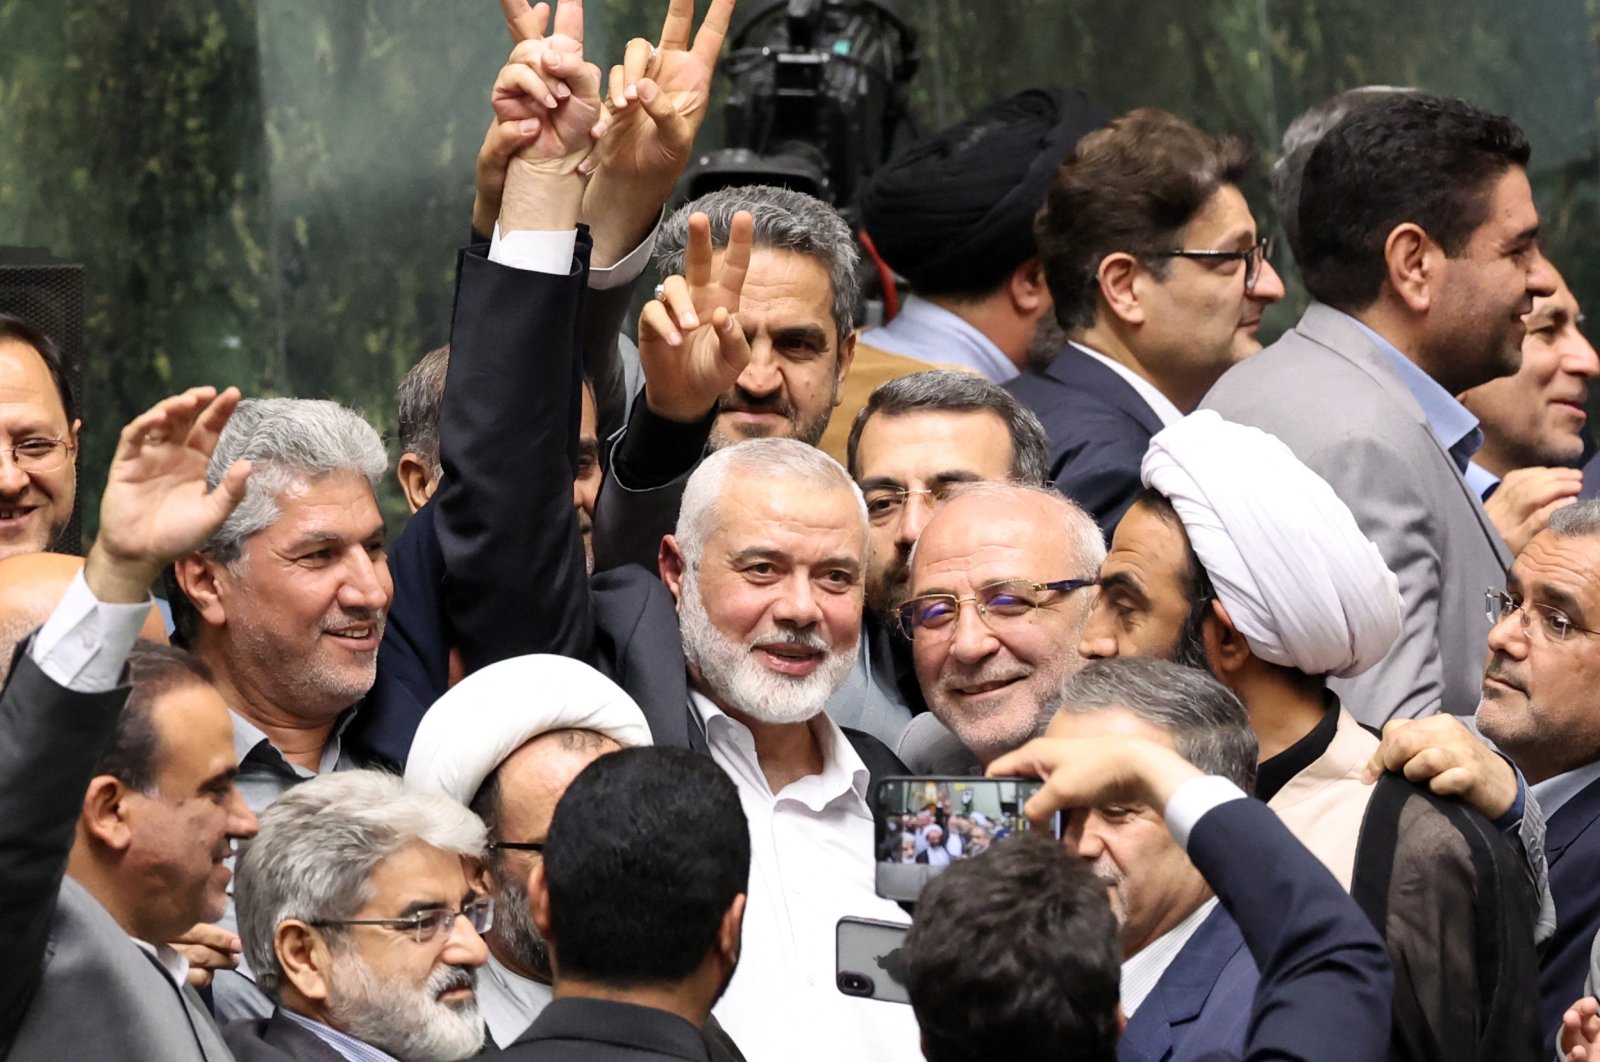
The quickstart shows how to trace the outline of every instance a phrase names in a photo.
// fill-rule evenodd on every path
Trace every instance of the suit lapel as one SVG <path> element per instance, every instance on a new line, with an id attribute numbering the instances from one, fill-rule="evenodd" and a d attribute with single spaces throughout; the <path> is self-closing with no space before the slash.
<path id="1" fill-rule="evenodd" d="M 1174 958 L 1125 1030 L 1124 1041 L 1139 1050 L 1142 1058 L 1163 1059 L 1174 1049 L 1177 1030 L 1195 1021 L 1204 1009 L 1222 971 L 1244 945 L 1241 932 L 1219 904 Z"/>
<path id="2" fill-rule="evenodd" d="M 1548 860 L 1552 865 L 1559 859 L 1566 849 L 1600 817 L 1600 781 L 1596 781 L 1584 788 L 1548 817 L 1546 824 L 1545 852 Z"/>
<path id="3" fill-rule="evenodd" d="M 1351 363 L 1375 380 L 1389 397 L 1423 428 L 1441 457 L 1455 473 L 1456 482 L 1503 569 L 1509 569 L 1512 560 L 1507 546 L 1485 511 L 1482 501 L 1466 483 L 1453 457 L 1433 430 L 1424 411 L 1394 369 L 1388 356 L 1352 318 L 1320 303 L 1312 303 L 1294 329 L 1303 337 Z"/>
<path id="4" fill-rule="evenodd" d="M 1151 435 L 1158 433 L 1164 426 L 1160 419 L 1134 388 L 1114 371 L 1070 344 L 1063 349 L 1044 371 L 1046 375 L 1072 390 L 1083 392 L 1126 414 Z"/>

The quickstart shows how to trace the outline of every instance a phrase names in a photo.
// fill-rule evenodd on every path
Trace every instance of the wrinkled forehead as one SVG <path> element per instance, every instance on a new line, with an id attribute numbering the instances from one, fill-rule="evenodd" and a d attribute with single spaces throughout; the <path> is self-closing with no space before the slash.
<path id="1" fill-rule="evenodd" d="M 763 475 L 758 471 L 740 469 L 728 475 L 717 501 L 717 525 L 710 539 L 710 549 L 730 554 L 757 548 L 779 548 L 796 557 L 843 552 L 861 561 L 866 549 L 865 521 L 860 504 L 852 488 L 842 479 L 828 484 L 804 477 Z"/>
<path id="2" fill-rule="evenodd" d="M 1590 620 L 1600 619 L 1600 535 L 1563 536 L 1547 529 L 1534 537 L 1514 561 L 1507 578 L 1508 589 L 1567 610 L 1579 610 Z"/>

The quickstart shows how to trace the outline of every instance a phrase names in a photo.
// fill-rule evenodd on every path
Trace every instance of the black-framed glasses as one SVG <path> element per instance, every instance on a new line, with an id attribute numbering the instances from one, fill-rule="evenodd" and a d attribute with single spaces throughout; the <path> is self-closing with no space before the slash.
<path id="1" fill-rule="evenodd" d="M 23 440 L 9 447 L 0 447 L 0 454 L 8 454 L 15 465 L 24 472 L 47 472 L 56 470 L 65 465 L 74 445 L 68 440 L 37 437 Z"/>
<path id="2" fill-rule="evenodd" d="M 863 492 L 869 520 L 875 524 L 884 524 L 900 515 L 912 495 L 923 496 L 930 511 L 936 509 L 945 503 L 958 488 L 967 485 L 964 481 L 941 482 L 930 488 L 916 489 L 901 489 L 890 487 L 875 487 Z"/>
<path id="3" fill-rule="evenodd" d="M 457 917 L 464 917 L 479 935 L 492 929 L 494 907 L 492 898 L 482 897 L 467 902 L 459 911 L 446 907 L 426 908 L 404 918 L 329 920 L 313 921 L 308 924 L 319 927 L 378 926 L 412 934 L 417 943 L 424 944 L 432 940 L 441 932 L 448 936 Z"/>
<path id="4" fill-rule="evenodd" d="M 545 842 L 489 842 L 486 847 L 491 850 L 527 851 L 541 853 L 545 846 Z"/>
<path id="5" fill-rule="evenodd" d="M 1095 585 L 1096 579 L 1073 578 L 1048 582 L 1035 582 L 1021 579 L 1001 580 L 976 588 L 973 594 L 962 596 L 950 594 L 927 594 L 910 599 L 895 609 L 896 626 L 905 637 L 913 638 L 919 633 L 953 630 L 962 604 L 972 602 L 983 622 L 995 631 L 1008 620 L 1018 619 L 1049 603 L 1054 596 L 1067 594 L 1079 589 Z"/>
<path id="6" fill-rule="evenodd" d="M 1520 624 L 1525 635 L 1530 631 L 1533 613 L 1537 613 L 1540 619 L 1538 630 L 1550 641 L 1561 642 L 1574 633 L 1596 636 L 1600 636 L 1600 632 L 1579 626 L 1561 611 L 1551 606 L 1523 601 L 1501 590 L 1491 589 L 1485 591 L 1486 615 L 1493 624 L 1520 612 Z"/>
<path id="7" fill-rule="evenodd" d="M 1147 257 L 1178 257 L 1206 261 L 1245 261 L 1244 290 L 1252 291 L 1260 276 L 1262 263 L 1272 256 L 1275 241 L 1272 236 L 1261 238 L 1248 249 L 1231 251 L 1202 249 L 1183 249 L 1149 252 Z"/>

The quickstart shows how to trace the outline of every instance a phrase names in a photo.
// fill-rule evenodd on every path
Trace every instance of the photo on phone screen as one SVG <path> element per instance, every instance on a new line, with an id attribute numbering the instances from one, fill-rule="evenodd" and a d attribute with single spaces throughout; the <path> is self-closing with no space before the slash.
<path id="1" fill-rule="evenodd" d="M 1024 803 L 1042 784 L 1036 779 L 919 776 L 882 779 L 873 790 L 873 806 L 876 826 L 876 892 L 882 897 L 902 902 L 916 900 L 926 882 L 954 862 L 978 856 L 992 844 L 1013 833 L 1031 828 L 1021 812 Z"/>
<path id="2" fill-rule="evenodd" d="M 909 1004 L 909 997 L 903 981 L 902 948 L 909 925 L 846 916 L 838 921 L 836 932 L 836 986 L 845 995 Z"/>

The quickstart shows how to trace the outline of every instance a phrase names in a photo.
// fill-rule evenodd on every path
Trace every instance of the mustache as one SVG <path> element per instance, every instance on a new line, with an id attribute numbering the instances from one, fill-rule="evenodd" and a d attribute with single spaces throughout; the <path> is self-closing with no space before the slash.
<path id="1" fill-rule="evenodd" d="M 939 689 L 947 691 L 988 682 L 998 682 L 1026 678 L 1030 672 L 1020 670 L 1013 664 L 992 661 L 984 665 L 971 669 L 950 670 L 939 678 Z"/>
<path id="2" fill-rule="evenodd" d="M 732 391 L 722 396 L 717 402 L 717 413 L 727 412 L 768 413 L 780 415 L 791 420 L 795 419 L 796 413 L 794 406 L 780 391 L 764 396 L 756 396 L 736 385 Z"/>
<path id="3" fill-rule="evenodd" d="M 803 631 L 792 628 L 779 628 L 774 631 L 758 635 L 750 644 L 750 648 L 778 645 L 787 645 L 824 653 L 831 653 L 831 647 L 821 636 L 812 631 Z"/>
<path id="4" fill-rule="evenodd" d="M 1485 669 L 1484 675 L 1486 679 L 1495 679 L 1520 690 L 1526 690 L 1526 684 L 1519 674 L 1513 669 L 1506 657 L 1497 652 L 1491 658 Z"/>
<path id="5" fill-rule="evenodd" d="M 427 983 L 426 990 L 431 998 L 436 1000 L 447 992 L 459 989 L 475 989 L 476 980 L 474 971 L 467 967 L 450 965 L 440 967 L 432 972 Z"/>

